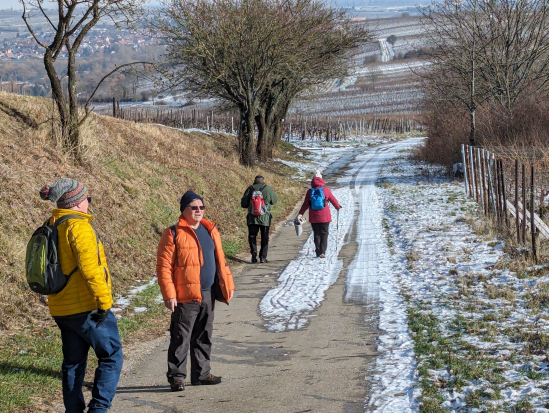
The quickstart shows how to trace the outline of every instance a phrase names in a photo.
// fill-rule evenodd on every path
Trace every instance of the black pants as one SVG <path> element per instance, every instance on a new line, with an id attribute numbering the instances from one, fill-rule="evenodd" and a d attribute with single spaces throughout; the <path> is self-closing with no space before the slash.
<path id="1" fill-rule="evenodd" d="M 257 236 L 260 231 L 261 235 L 261 248 L 259 254 L 260 258 L 267 258 L 269 237 L 269 226 L 257 225 L 253 224 L 248 226 L 249 232 L 249 237 L 248 237 L 251 253 L 253 257 L 257 256 Z"/>
<path id="2" fill-rule="evenodd" d="M 211 339 L 213 330 L 214 312 L 215 302 L 211 291 L 202 291 L 202 302 L 179 303 L 172 314 L 170 329 L 170 343 L 168 351 L 168 367 L 167 378 L 171 384 L 175 378 L 184 380 L 187 375 L 187 358 L 189 350 L 191 355 L 191 383 L 208 378 L 210 374 Z"/>
<path id="3" fill-rule="evenodd" d="M 315 249 L 317 256 L 321 254 L 325 254 L 327 247 L 328 238 L 329 230 L 329 222 L 327 223 L 311 223 L 312 229 L 313 227 L 314 237 Z"/>

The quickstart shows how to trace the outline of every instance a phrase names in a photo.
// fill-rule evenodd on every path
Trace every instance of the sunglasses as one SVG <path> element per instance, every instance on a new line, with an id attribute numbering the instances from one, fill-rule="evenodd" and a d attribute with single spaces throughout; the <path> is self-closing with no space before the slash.
<path id="1" fill-rule="evenodd" d="M 93 203 L 92 202 L 92 197 L 91 196 L 87 196 L 88 205 L 89 204 Z"/>
<path id="2" fill-rule="evenodd" d="M 205 206 L 203 205 L 201 206 L 188 206 L 188 208 L 190 208 L 194 211 L 196 211 L 201 210 L 201 211 L 205 210 Z"/>

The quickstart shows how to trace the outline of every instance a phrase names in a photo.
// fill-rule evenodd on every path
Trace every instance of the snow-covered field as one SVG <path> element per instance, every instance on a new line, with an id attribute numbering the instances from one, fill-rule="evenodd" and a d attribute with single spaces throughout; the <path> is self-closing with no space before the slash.
<path id="1" fill-rule="evenodd" d="M 381 194 L 383 200 L 386 234 L 392 257 L 392 271 L 398 278 L 397 285 L 406 301 L 409 328 L 414 342 L 419 378 L 418 394 L 426 412 L 548 412 L 549 364 L 547 358 L 549 324 L 545 299 L 549 285 L 547 276 L 535 277 L 535 271 L 513 273 L 500 263 L 503 257 L 502 243 L 495 239 L 475 233 L 469 223 L 477 220 L 477 205 L 464 195 L 463 186 L 450 183 L 447 177 L 442 177 L 432 168 L 407 162 L 402 156 L 385 164 L 382 171 Z"/>

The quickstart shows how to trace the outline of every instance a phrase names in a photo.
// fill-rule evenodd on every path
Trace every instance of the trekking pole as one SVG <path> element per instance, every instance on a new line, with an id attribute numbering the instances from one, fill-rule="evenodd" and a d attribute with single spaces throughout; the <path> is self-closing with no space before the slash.
<path id="1" fill-rule="evenodd" d="M 338 234 L 339 226 L 339 208 L 337 211 L 337 217 L 336 234 L 336 254 L 337 254 L 339 233 Z"/>

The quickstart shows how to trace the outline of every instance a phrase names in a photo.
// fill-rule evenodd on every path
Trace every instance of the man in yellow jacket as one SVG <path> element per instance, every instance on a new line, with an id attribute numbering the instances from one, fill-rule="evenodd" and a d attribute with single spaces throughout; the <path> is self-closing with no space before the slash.
<path id="1" fill-rule="evenodd" d="M 85 186 L 72 179 L 64 178 L 58 180 L 51 186 L 44 186 L 40 192 L 41 199 L 57 203 L 57 209 L 53 209 L 50 225 L 67 214 L 76 216 L 58 225 L 58 257 L 64 274 L 72 274 L 65 288 L 58 293 L 48 296 L 48 304 L 50 312 L 61 331 L 64 358 L 62 367 L 63 395 L 66 413 L 83 413 L 86 408 L 82 390 L 89 348 L 93 348 L 98 360 L 91 400 L 88 406 L 88 413 L 107 413 L 115 394 L 122 366 L 123 356 L 116 319 L 110 309 L 112 305 L 111 281 L 102 244 L 98 239 L 90 223 L 93 217 L 86 212 L 91 199 Z"/>

